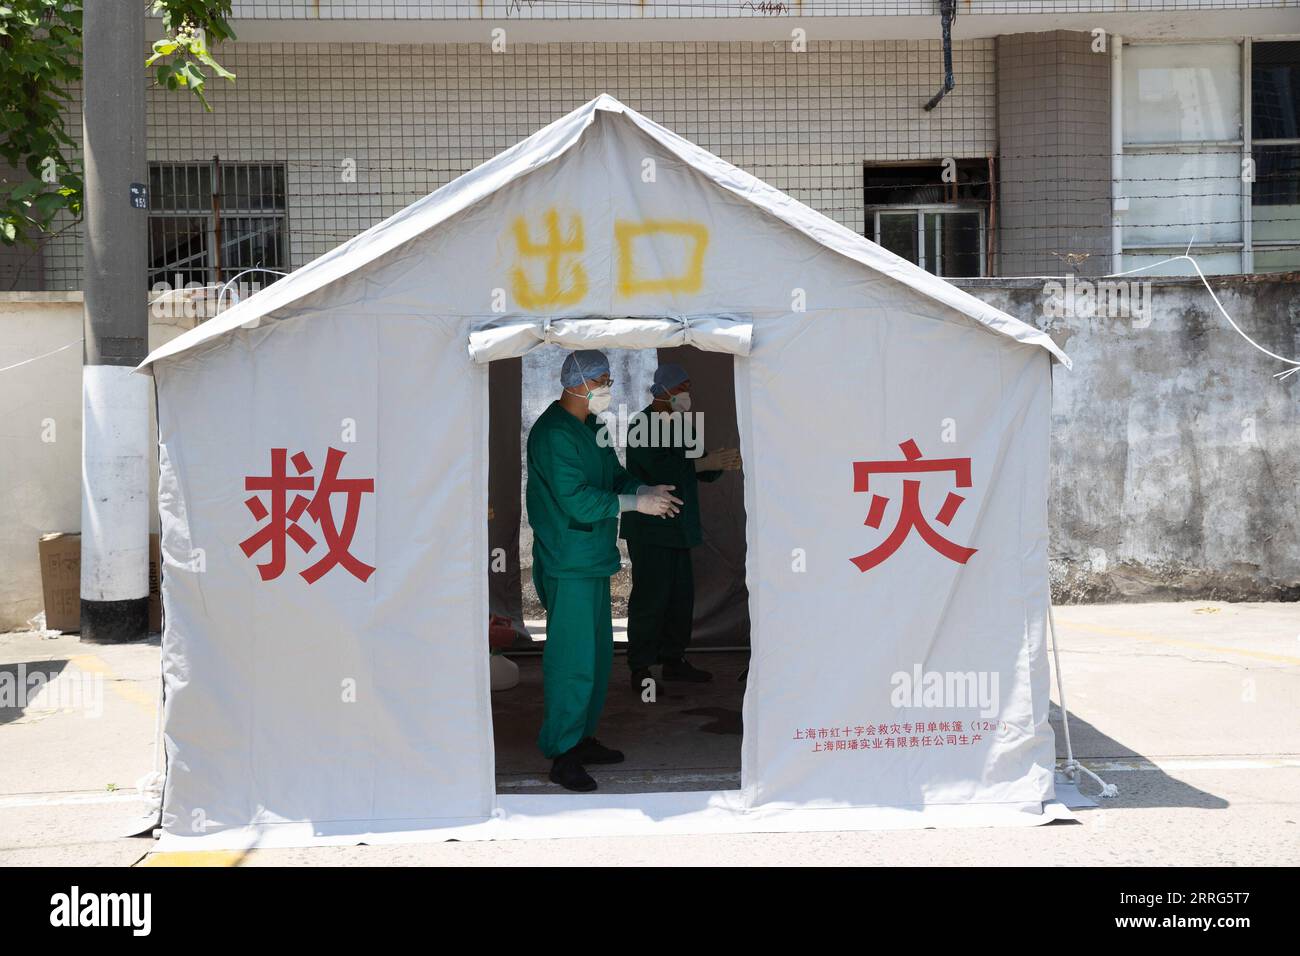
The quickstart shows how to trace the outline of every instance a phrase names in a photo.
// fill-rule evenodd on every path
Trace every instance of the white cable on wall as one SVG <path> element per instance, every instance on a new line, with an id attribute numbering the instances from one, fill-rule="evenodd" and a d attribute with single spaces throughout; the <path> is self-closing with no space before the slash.
<path id="1" fill-rule="evenodd" d="M 74 341 L 50 351 L 24 360 L 0 369 L 0 373 L 6 372 L 32 363 L 71 348 L 82 343 L 83 339 L 80 338 Z"/>
<path id="2" fill-rule="evenodd" d="M 1300 371 L 1300 361 L 1279 355 L 1265 348 L 1255 341 L 1238 326 L 1223 306 L 1193 257 L 1189 254 L 1175 256 L 1138 268 L 1108 275 L 1102 278 L 1116 278 L 1144 271 L 1172 262 L 1184 260 L 1190 263 L 1224 318 L 1234 330 L 1252 346 L 1267 356 L 1292 367 L 1274 375 L 1277 379 L 1282 380 Z"/>

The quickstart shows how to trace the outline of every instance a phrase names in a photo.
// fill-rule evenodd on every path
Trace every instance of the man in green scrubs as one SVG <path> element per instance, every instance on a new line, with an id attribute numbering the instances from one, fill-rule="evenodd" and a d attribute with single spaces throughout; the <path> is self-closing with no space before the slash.
<path id="1" fill-rule="evenodd" d="M 634 510 L 656 521 L 676 513 L 681 501 L 671 494 L 671 485 L 649 486 L 630 475 L 620 464 L 604 427 L 595 416 L 608 407 L 612 382 L 607 358 L 597 350 L 570 352 L 561 368 L 562 395 L 542 413 L 527 436 L 527 514 L 534 535 L 532 576 L 539 598 L 547 613 L 547 635 L 543 658 L 544 717 L 538 743 L 544 755 L 554 760 L 549 778 L 567 789 L 586 792 L 597 787 L 583 765 L 621 763 L 624 754 L 599 744 L 594 734 L 604 703 L 613 653 L 609 578 L 621 567 L 617 544 L 617 517 L 622 510 Z"/>
<path id="2" fill-rule="evenodd" d="M 695 667 L 684 658 L 691 637 L 694 603 L 694 588 L 691 550 L 702 542 L 697 481 L 714 481 L 725 471 L 742 467 L 738 449 L 728 449 L 706 454 L 700 445 L 702 430 L 690 416 L 690 380 L 685 368 L 672 362 L 659 365 L 650 388 L 654 402 L 629 420 L 627 440 L 627 468 L 639 482 L 671 484 L 682 501 L 678 515 L 656 520 L 632 512 L 623 516 L 621 534 L 626 540 L 632 567 L 632 585 L 628 613 L 628 660 L 632 689 L 641 694 L 654 679 L 649 667 L 659 663 L 663 681 L 707 682 L 713 674 Z"/>

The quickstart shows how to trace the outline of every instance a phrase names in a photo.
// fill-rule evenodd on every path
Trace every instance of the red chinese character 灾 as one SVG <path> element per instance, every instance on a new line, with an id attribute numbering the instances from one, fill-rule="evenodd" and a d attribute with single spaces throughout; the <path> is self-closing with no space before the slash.
<path id="1" fill-rule="evenodd" d="M 256 495 L 246 500 L 245 505 L 256 520 L 267 522 L 239 546 L 249 558 L 269 544 L 270 560 L 257 566 L 262 580 L 273 580 L 284 572 L 286 560 L 286 538 L 291 538 L 304 553 L 310 552 L 318 541 L 297 523 L 305 513 L 318 525 L 324 537 L 327 551 L 317 562 L 299 573 L 310 585 L 338 564 L 364 583 L 376 569 L 358 559 L 349 551 L 359 518 L 361 495 L 374 492 L 374 478 L 340 478 L 338 473 L 346 452 L 330 447 L 319 485 L 309 473 L 313 467 L 303 451 L 289 458 L 285 448 L 272 448 L 271 453 L 271 475 L 245 477 L 245 491 L 269 492 L 270 508 Z M 347 495 L 342 528 L 336 524 L 330 497 L 335 494 Z M 312 498 L 297 493 L 289 502 L 289 492 L 314 491 Z M 287 465 L 291 460 L 297 475 L 289 474 Z"/>
<path id="2" fill-rule="evenodd" d="M 963 564 L 978 550 L 958 545 L 937 532 L 928 522 L 921 510 L 919 499 L 920 479 L 904 479 L 903 496 L 897 525 L 882 544 L 864 554 L 850 559 L 863 573 L 880 564 L 896 551 L 914 528 L 922 539 L 936 551 L 955 562 Z M 915 442 L 909 439 L 899 445 L 904 455 L 904 461 L 869 461 L 853 463 L 854 493 L 867 492 L 871 474 L 917 474 L 929 472 L 953 472 L 956 488 L 971 487 L 971 459 L 963 458 L 925 460 Z M 864 525 L 879 529 L 889 498 L 874 493 Z M 941 524 L 948 526 L 965 498 L 950 492 L 935 518 Z"/>

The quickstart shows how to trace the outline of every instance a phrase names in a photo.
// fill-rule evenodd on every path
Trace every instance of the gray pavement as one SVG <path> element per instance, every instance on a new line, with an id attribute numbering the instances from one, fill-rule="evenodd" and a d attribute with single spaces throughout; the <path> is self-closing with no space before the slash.
<path id="1" fill-rule="evenodd" d="M 75 636 L 0 635 L 0 673 L 39 670 L 54 678 L 26 707 L 0 706 L 0 864 L 130 865 L 138 862 L 259 865 L 421 864 L 506 865 L 549 863 L 578 865 L 815 864 L 1295 865 L 1300 862 L 1300 604 L 1187 603 L 1075 606 L 1056 609 L 1075 755 L 1121 789 L 1119 797 L 1078 813 L 1079 822 L 1012 830 L 928 830 L 444 843 L 409 846 L 322 848 L 160 858 L 151 839 L 118 836 L 140 808 L 134 784 L 153 768 L 159 657 L 157 643 L 123 646 L 81 645 Z M 739 768 L 735 655 L 701 655 L 701 664 L 713 663 L 721 678 L 708 700 L 678 700 L 660 713 L 674 731 L 640 762 L 609 779 L 610 789 L 717 788 Z M 529 752 L 534 662 L 523 661 L 525 681 L 514 697 L 497 700 L 499 787 L 518 793 L 537 789 L 542 763 Z M 610 724 L 651 744 L 657 736 L 634 719 L 634 707 L 618 697 Z M 622 661 L 616 663 L 612 695 L 624 694 Z M 1065 753 L 1058 710 L 1053 707 L 1059 753 Z M 707 733 L 680 734 L 689 725 Z"/>

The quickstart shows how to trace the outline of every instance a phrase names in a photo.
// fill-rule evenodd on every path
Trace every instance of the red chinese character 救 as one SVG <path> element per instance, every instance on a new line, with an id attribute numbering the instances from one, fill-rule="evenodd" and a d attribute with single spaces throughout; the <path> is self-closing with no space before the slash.
<path id="1" fill-rule="evenodd" d="M 239 546 L 250 559 L 265 546 L 271 546 L 268 562 L 257 565 L 262 580 L 273 580 L 284 572 L 286 560 L 286 539 L 292 539 L 304 553 L 310 552 L 318 541 L 298 523 L 305 513 L 318 525 L 325 540 L 327 551 L 317 562 L 301 572 L 301 576 L 311 585 L 338 564 L 364 583 L 376 569 L 358 559 L 349 550 L 356 530 L 362 494 L 374 492 L 374 478 L 340 478 L 338 473 L 346 453 L 330 446 L 319 485 L 309 473 L 313 467 L 305 452 L 299 452 L 290 459 L 285 448 L 271 448 L 271 475 L 245 477 L 245 491 L 269 492 L 270 508 L 256 495 L 246 500 L 245 505 L 256 520 L 267 522 Z M 331 497 L 334 493 L 347 495 L 342 528 L 335 522 Z M 297 494 L 289 501 L 289 492 L 314 491 L 312 498 Z M 297 475 L 289 475 L 288 464 L 291 460 Z"/>
<path id="2" fill-rule="evenodd" d="M 904 479 L 903 496 L 897 525 L 882 544 L 864 554 L 850 559 L 863 573 L 883 562 L 896 551 L 914 527 L 920 537 L 936 551 L 955 562 L 963 564 L 978 550 L 961 546 L 941 535 L 930 525 L 919 507 L 920 479 Z M 909 439 L 899 445 L 904 455 L 904 461 L 869 461 L 853 463 L 854 493 L 868 491 L 871 474 L 918 474 L 932 472 L 953 472 L 956 488 L 971 487 L 971 459 L 963 458 L 925 460 L 914 440 Z M 965 498 L 951 491 L 934 519 L 942 524 L 948 526 Z M 864 525 L 879 529 L 889 498 L 874 493 Z"/>

